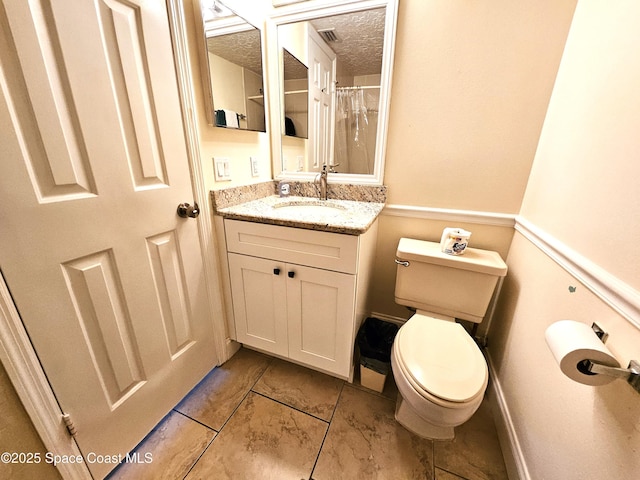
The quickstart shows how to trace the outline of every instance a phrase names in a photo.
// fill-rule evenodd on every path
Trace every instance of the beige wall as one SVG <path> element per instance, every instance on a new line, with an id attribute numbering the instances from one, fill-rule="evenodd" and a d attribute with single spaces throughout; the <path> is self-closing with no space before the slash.
<path id="1" fill-rule="evenodd" d="M 514 213 L 519 210 L 576 0 L 499 0 L 488 2 L 421 0 L 402 0 L 400 4 L 391 103 L 385 182 L 389 187 L 389 203 L 458 209 Z"/>
<path id="2" fill-rule="evenodd" d="M 640 234 L 640 197 L 637 193 L 640 180 L 640 53 L 639 3 L 634 1 L 623 0 L 610 3 L 598 1 L 584 2 L 576 12 L 576 17 L 549 110 L 522 210 L 524 216 L 640 291 L 640 256 L 627 254 L 635 252 L 634 241 Z"/>
<path id="3" fill-rule="evenodd" d="M 486 2 L 404 0 L 400 1 L 384 183 L 388 186 L 388 204 L 516 214 L 519 210 L 565 42 L 576 0 L 538 0 Z M 470 246 L 499 251 L 505 259 L 514 229 L 501 226 L 412 218 L 401 219 L 383 216 L 380 225 L 373 311 L 394 316 L 406 315 L 406 310 L 396 306 L 393 299 L 395 276 L 393 257 L 399 238 L 406 236 L 439 242 L 443 227 L 462 227 L 472 232 Z"/>
<path id="4" fill-rule="evenodd" d="M 59 479 L 60 477 L 55 467 L 45 461 L 46 450 L 17 395 L 3 366 L 0 364 L 0 417 L 0 452 L 33 453 L 39 453 L 42 463 L 23 464 L 17 463 L 0 463 L 0 478 L 5 479 L 18 480 L 45 479 L 50 480 Z"/>
<path id="5" fill-rule="evenodd" d="M 634 247 L 634 240 L 640 233 L 638 180 L 640 176 L 640 89 L 640 4 L 634 0 L 605 1 L 579 0 L 544 126 L 521 212 L 524 218 L 566 247 L 561 250 L 578 258 L 581 265 L 586 265 L 604 285 L 577 280 L 517 232 L 508 256 L 509 274 L 503 288 L 498 313 L 492 325 L 489 352 L 506 409 L 521 449 L 520 454 L 531 479 L 589 480 L 638 478 L 640 467 L 640 396 L 621 379 L 602 387 L 586 387 L 567 378 L 560 371 L 544 341 L 544 331 L 552 322 L 570 318 L 590 325 L 595 320 L 610 334 L 607 345 L 625 368 L 630 358 L 640 358 L 640 330 L 627 319 L 638 321 L 640 256 Z M 615 285 L 636 305 L 626 317 L 621 316 L 617 299 L 610 305 L 599 298 Z M 569 292 L 569 286 L 578 287 L 574 294 Z"/>

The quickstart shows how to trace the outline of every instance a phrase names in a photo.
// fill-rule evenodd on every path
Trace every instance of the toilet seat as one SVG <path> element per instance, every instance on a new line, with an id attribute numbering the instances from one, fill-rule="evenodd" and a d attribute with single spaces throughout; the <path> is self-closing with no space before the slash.
<path id="1" fill-rule="evenodd" d="M 463 407 L 455 404 L 465 404 L 484 394 L 488 379 L 488 371 L 485 359 L 475 342 L 460 324 L 452 321 L 442 320 L 419 314 L 416 314 L 399 330 L 395 340 L 397 342 L 396 357 L 404 374 L 415 390 L 427 400 L 451 408 Z"/>

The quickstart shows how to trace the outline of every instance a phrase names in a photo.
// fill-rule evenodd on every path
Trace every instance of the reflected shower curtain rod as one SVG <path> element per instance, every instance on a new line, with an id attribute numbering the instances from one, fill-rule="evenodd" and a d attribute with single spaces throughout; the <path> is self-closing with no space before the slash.
<path id="1" fill-rule="evenodd" d="M 336 89 L 341 90 L 351 90 L 364 89 L 362 90 L 369 89 L 378 89 L 382 88 L 378 85 L 378 86 L 340 86 L 336 85 Z"/>

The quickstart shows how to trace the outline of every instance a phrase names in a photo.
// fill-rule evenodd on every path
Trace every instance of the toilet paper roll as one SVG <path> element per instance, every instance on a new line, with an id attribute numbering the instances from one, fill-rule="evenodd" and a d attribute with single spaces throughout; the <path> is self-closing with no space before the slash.
<path id="1" fill-rule="evenodd" d="M 590 326 L 573 320 L 561 320 L 548 327 L 545 333 L 545 339 L 562 372 L 571 379 L 582 384 L 594 386 L 604 385 L 611 382 L 616 378 L 600 374 L 593 374 L 587 371 L 583 364 L 584 360 L 589 360 L 609 366 L 620 367 L 620 363 L 616 359 L 596 335 Z"/>
<path id="2" fill-rule="evenodd" d="M 470 235 L 472 233 L 461 228 L 456 228 L 448 227 L 443 230 L 440 243 L 442 253 L 443 252 L 452 255 L 463 255 L 468 244 Z"/>

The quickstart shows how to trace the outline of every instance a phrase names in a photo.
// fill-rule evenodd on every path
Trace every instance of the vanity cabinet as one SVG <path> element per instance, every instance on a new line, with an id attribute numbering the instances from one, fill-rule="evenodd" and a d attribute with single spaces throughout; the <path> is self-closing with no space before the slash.
<path id="1" fill-rule="evenodd" d="M 348 235 L 225 219 L 225 231 L 236 340 L 246 345 L 346 379 L 351 379 L 355 334 L 366 313 L 368 282 L 375 245 L 375 226 L 360 236 Z"/>
<path id="2" fill-rule="evenodd" d="M 355 275 L 335 272 L 265 259 L 230 253 L 229 260 L 237 339 L 241 343 L 340 375 L 348 376 L 349 349 L 353 346 L 348 344 L 352 327 L 355 295 Z"/>

